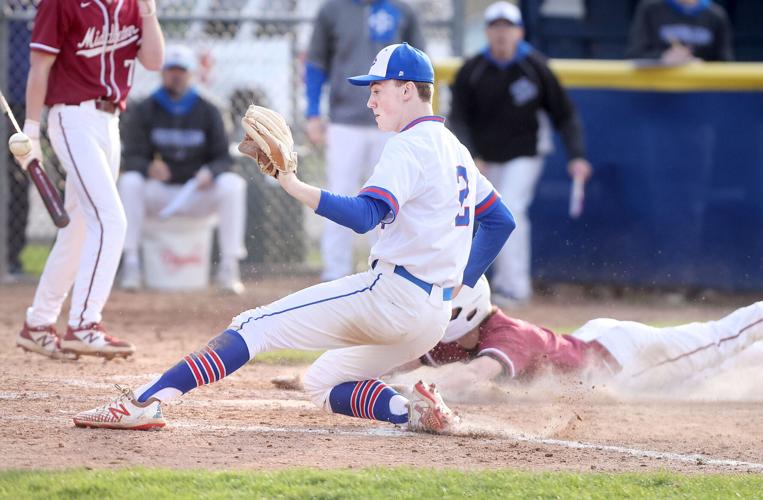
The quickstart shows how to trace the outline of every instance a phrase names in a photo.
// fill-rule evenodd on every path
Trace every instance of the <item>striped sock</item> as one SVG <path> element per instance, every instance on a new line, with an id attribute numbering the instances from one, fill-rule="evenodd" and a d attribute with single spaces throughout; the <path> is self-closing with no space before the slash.
<path id="1" fill-rule="evenodd" d="M 405 424 L 408 420 L 407 399 L 379 380 L 366 380 L 355 382 L 348 382 L 335 386 L 329 394 L 329 400 L 333 412 L 356 417 L 390 422 L 396 424 Z"/>
<path id="2" fill-rule="evenodd" d="M 198 351 L 189 354 L 157 379 L 138 389 L 135 393 L 138 401 L 142 403 L 152 397 L 165 401 L 176 397 L 202 385 L 213 383 L 232 373 L 249 361 L 249 352 L 245 342 L 239 334 L 232 330 L 227 330 L 211 340 L 208 344 Z"/>

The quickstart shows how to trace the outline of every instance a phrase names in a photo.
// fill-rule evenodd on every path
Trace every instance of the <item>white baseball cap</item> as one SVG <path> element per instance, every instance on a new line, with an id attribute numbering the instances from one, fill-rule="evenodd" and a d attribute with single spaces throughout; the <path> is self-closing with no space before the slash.
<path id="1" fill-rule="evenodd" d="M 174 45 L 166 48 L 165 55 L 165 60 L 162 69 L 179 68 L 183 69 L 190 72 L 196 68 L 197 58 L 196 54 L 189 47 L 181 45 Z"/>
<path id="2" fill-rule="evenodd" d="M 500 1 L 492 4 L 486 9 L 484 14 L 485 22 L 488 25 L 500 20 L 508 21 L 510 23 L 516 26 L 523 26 L 522 17 L 521 12 L 518 7 L 511 3 L 504 1 Z"/>

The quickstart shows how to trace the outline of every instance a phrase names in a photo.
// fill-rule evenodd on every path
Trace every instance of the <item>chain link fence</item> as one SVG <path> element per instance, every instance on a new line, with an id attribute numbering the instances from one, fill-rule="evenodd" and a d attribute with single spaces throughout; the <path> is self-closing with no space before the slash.
<path id="1" fill-rule="evenodd" d="M 226 118 L 232 152 L 242 135 L 239 119 L 250 103 L 261 104 L 275 109 L 286 116 L 295 134 L 300 161 L 301 178 L 323 186 L 323 153 L 308 145 L 303 132 L 303 116 L 306 103 L 303 88 L 303 69 L 314 17 L 323 1 L 317 0 L 158 0 L 158 15 L 168 44 L 183 44 L 192 48 L 200 58 L 194 79 L 200 91 L 218 105 Z M 282 192 L 276 184 L 260 174 L 255 164 L 239 157 L 236 164 L 248 183 L 248 263 L 260 272 L 298 272 L 302 270 L 317 270 L 320 266 L 318 243 L 322 221 Z M 40 272 L 56 232 L 36 192 L 14 163 L 4 140 L 0 146 L 0 208 L 0 276 L 34 275 Z M 0 88 L 9 100 L 18 119 L 23 121 L 26 80 L 29 67 L 29 41 L 37 0 L 4 0 L 0 17 Z M 409 0 L 424 26 L 428 51 L 434 59 L 460 54 L 462 50 L 464 0 Z M 138 66 L 130 101 L 144 99 L 160 85 L 160 75 Z M 64 176 L 42 128 L 42 143 L 48 172 L 62 188 Z M 9 122 L 3 118 L 0 132 L 4 138 L 12 133 Z"/>

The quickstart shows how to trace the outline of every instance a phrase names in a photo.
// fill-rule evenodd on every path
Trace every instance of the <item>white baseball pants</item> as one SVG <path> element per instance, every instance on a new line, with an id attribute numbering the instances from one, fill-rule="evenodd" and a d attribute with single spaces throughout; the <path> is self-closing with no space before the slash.
<path id="1" fill-rule="evenodd" d="M 609 319 L 593 319 L 571 335 L 585 341 L 596 340 L 607 349 L 623 368 L 614 380 L 626 386 L 639 389 L 658 388 L 686 380 L 705 370 L 711 370 L 720 366 L 757 342 L 763 341 L 763 302 L 758 302 L 749 306 L 738 309 L 720 320 L 701 323 L 697 322 L 668 328 L 656 328 L 634 322 Z"/>
<path id="2" fill-rule="evenodd" d="M 227 172 L 218 175 L 210 189 L 196 190 L 177 214 L 194 217 L 203 217 L 217 212 L 219 219 L 218 240 L 222 261 L 231 260 L 239 260 L 247 256 L 244 238 L 246 219 L 246 181 L 236 173 Z M 182 185 L 171 185 L 152 179 L 147 179 L 138 172 L 131 171 L 121 174 L 118 184 L 120 196 L 124 205 L 127 218 L 127 234 L 124 247 L 125 254 L 138 256 L 144 220 L 146 216 L 156 216 L 178 193 L 182 189 Z"/>
<path id="3" fill-rule="evenodd" d="M 65 299 L 73 284 L 70 313 L 68 323 L 74 328 L 101 321 L 101 312 L 110 294 L 123 246 L 126 228 L 126 219 L 116 186 L 121 150 L 117 115 L 96 110 L 93 101 L 86 101 L 78 106 L 56 105 L 51 108 L 48 117 L 48 133 L 54 150 L 66 172 L 65 205 L 70 217 L 70 224 L 59 231 L 39 282 L 32 305 L 27 311 L 27 323 L 32 326 L 50 325 L 56 322 Z"/>
<path id="4" fill-rule="evenodd" d="M 247 311 L 235 317 L 229 327 L 241 334 L 247 345 L 251 359 L 259 353 L 281 349 L 318 350 L 329 349 L 308 369 L 303 385 L 317 406 L 330 411 L 328 397 L 332 388 L 344 382 L 378 378 L 396 367 L 413 360 L 424 354 L 440 340 L 450 317 L 451 301 L 442 301 L 442 289 L 436 286 L 430 295 L 416 285 L 393 272 L 394 266 L 379 262 L 375 269 L 304 289 L 268 305 Z"/>
<path id="5" fill-rule="evenodd" d="M 327 130 L 326 161 L 327 189 L 334 194 L 347 195 L 356 195 L 364 182 L 370 175 L 381 154 L 383 148 L 391 134 L 371 127 L 336 124 L 329 124 Z M 354 234 L 352 230 L 327 220 L 321 239 L 321 251 L 323 266 L 321 278 L 326 281 L 346 276 L 354 272 L 353 248 Z M 376 231 L 368 234 L 371 240 L 375 240 Z"/>
<path id="6" fill-rule="evenodd" d="M 503 163 L 488 163 L 486 176 L 500 193 L 504 202 L 513 214 L 516 224 L 515 229 L 494 262 L 493 288 L 496 293 L 519 300 L 528 300 L 532 295 L 532 286 L 530 266 L 531 260 L 531 226 L 527 212 L 534 198 L 536 186 L 543 169 L 544 157 L 522 157 Z"/>

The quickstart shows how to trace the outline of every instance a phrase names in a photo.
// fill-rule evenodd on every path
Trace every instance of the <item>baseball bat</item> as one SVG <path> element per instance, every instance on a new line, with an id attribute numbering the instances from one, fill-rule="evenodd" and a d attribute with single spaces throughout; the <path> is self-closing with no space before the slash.
<path id="1" fill-rule="evenodd" d="M 55 187 L 40 163 L 37 159 L 33 159 L 25 168 L 22 164 L 22 169 L 26 170 L 39 194 L 55 226 L 59 228 L 65 227 L 69 224 L 70 219 L 59 193 Z M 0 91 L 0 103 L 17 132 L 22 132 L 4 95 Z"/>
<path id="2" fill-rule="evenodd" d="M 585 179 L 581 176 L 574 176 L 571 188 L 570 196 L 569 215 L 571 218 L 576 219 L 582 214 L 584 204 L 585 190 Z"/>

